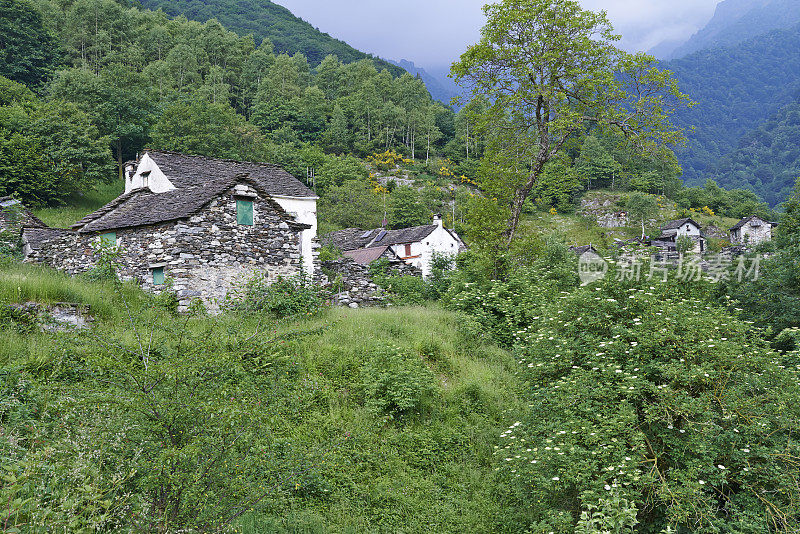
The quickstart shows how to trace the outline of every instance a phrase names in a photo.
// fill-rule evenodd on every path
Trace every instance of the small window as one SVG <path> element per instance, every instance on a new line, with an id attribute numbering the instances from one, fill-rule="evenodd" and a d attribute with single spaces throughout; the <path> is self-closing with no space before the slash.
<path id="1" fill-rule="evenodd" d="M 153 285 L 163 285 L 165 281 L 164 268 L 162 267 L 156 267 L 152 269 Z"/>
<path id="2" fill-rule="evenodd" d="M 406 244 L 405 247 L 405 255 L 407 256 L 411 256 L 411 246 L 410 244 Z"/>
<path id="3" fill-rule="evenodd" d="M 247 200 L 237 200 L 237 224 L 244 225 L 253 226 L 253 201 Z"/>
<path id="4" fill-rule="evenodd" d="M 106 246 L 117 246 L 117 238 L 115 232 L 107 232 L 100 235 L 101 243 Z"/>

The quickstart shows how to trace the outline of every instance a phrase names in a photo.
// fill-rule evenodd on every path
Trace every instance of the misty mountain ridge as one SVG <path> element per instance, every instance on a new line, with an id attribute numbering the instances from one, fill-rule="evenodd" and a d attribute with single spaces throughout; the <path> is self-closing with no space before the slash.
<path id="1" fill-rule="evenodd" d="M 449 106 L 453 98 L 464 95 L 464 91 L 448 77 L 430 73 L 423 68 L 418 66 L 413 62 L 403 58 L 399 61 L 388 59 L 387 61 L 422 79 L 433 98 Z"/>
<path id="2" fill-rule="evenodd" d="M 715 12 L 708 24 L 684 43 L 662 43 L 651 49 L 650 53 L 661 59 L 672 59 L 681 58 L 700 50 L 733 46 L 773 30 L 789 28 L 800 22 L 800 0 L 724 0 L 718 4 Z"/>

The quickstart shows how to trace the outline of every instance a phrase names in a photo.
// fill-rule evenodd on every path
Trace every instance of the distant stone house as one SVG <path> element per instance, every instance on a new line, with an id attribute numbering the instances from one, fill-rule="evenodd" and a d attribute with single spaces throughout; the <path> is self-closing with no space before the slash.
<path id="1" fill-rule="evenodd" d="M 775 224 L 767 221 L 757 216 L 753 215 L 742 219 L 730 229 L 730 240 L 732 244 L 737 244 L 744 245 L 749 244 L 753 245 L 772 240 L 772 230 Z"/>
<path id="2" fill-rule="evenodd" d="M 431 272 L 431 261 L 434 253 L 455 255 L 466 248 L 464 243 L 454 231 L 444 228 L 441 218 L 435 215 L 433 224 L 394 230 L 379 228 L 366 231 L 358 228 L 350 228 L 331 233 L 321 238 L 322 243 L 334 246 L 359 263 L 369 263 L 381 257 L 398 258 L 415 267 L 420 269 L 423 277 L 427 277 Z"/>
<path id="3" fill-rule="evenodd" d="M 200 298 L 210 311 L 218 311 L 220 303 L 235 284 L 258 273 L 266 273 L 272 278 L 314 272 L 316 261 L 316 195 L 299 181 L 278 166 L 151 151 L 126 168 L 126 192 L 105 206 L 83 218 L 69 229 L 25 227 L 23 233 L 27 261 L 46 264 L 73 274 L 90 270 L 98 260 L 97 244 L 103 242 L 119 249 L 119 273 L 122 279 L 138 281 L 144 289 L 161 292 L 169 279 L 179 299 L 180 309 L 186 309 L 194 298 Z"/>
<path id="4" fill-rule="evenodd" d="M 677 240 L 682 236 L 687 236 L 694 242 L 694 246 L 691 251 L 699 253 L 705 252 L 706 248 L 706 239 L 702 231 L 702 226 L 691 218 L 684 218 L 667 222 L 661 229 L 661 235 L 657 238 L 650 241 L 650 245 L 658 247 L 668 252 L 673 252 L 677 250 Z"/>

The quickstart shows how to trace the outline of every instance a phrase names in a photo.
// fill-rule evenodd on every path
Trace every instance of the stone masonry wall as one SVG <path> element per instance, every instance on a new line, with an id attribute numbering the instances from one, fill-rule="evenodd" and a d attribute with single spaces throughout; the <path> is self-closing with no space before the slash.
<path id="1" fill-rule="evenodd" d="M 208 204 L 191 218 L 152 226 L 116 230 L 117 245 L 121 254 L 118 273 L 122 279 L 135 281 L 147 290 L 158 293 L 170 286 L 166 285 L 153 286 L 153 267 L 163 267 L 165 278 L 171 282 L 179 300 L 179 310 L 186 310 L 194 299 L 200 298 L 210 312 L 216 312 L 232 286 L 265 270 L 271 278 L 300 274 L 302 270 L 301 249 L 301 228 L 297 227 L 268 200 L 260 197 L 246 197 L 254 202 L 254 226 L 238 225 L 236 217 L 236 199 L 233 188 Z M 29 255 L 28 261 L 46 264 L 73 274 L 87 271 L 95 265 L 98 256 L 91 245 L 99 239 L 98 235 L 70 234 L 45 242 Z M 237 193 L 256 194 L 239 186 L 235 187 Z"/>
<path id="2" fill-rule="evenodd" d="M 328 278 L 329 289 L 336 292 L 333 296 L 333 304 L 341 306 L 348 306 L 352 308 L 357 308 L 363 306 L 380 306 L 385 304 L 386 297 L 383 291 L 372 279 L 369 273 L 369 265 L 364 265 L 354 262 L 351 258 L 344 258 L 322 262 L 322 272 L 331 273 Z M 414 276 L 421 277 L 422 273 L 420 269 L 397 259 L 389 259 L 389 267 L 394 273 L 406 276 Z M 337 281 L 342 285 L 336 285 Z"/>

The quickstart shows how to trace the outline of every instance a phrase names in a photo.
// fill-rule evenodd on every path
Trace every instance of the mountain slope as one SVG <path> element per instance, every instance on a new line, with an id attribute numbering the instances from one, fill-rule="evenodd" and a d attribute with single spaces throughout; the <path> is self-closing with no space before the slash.
<path id="1" fill-rule="evenodd" d="M 694 35 L 685 43 L 666 55 L 660 56 L 667 58 L 679 58 L 704 49 L 726 47 L 735 45 L 773 30 L 789 28 L 800 22 L 800 2 L 796 0 L 726 0 L 719 3 L 712 19 L 704 28 Z"/>
<path id="2" fill-rule="evenodd" d="M 398 61 L 388 60 L 389 62 L 422 79 L 433 98 L 447 105 L 450 105 L 451 99 L 462 94 L 460 89 L 450 78 L 440 78 L 415 65 L 414 63 L 405 59 Z"/>
<path id="3" fill-rule="evenodd" d="M 154 10 L 161 9 L 171 16 L 184 15 L 189 19 L 203 22 L 215 18 L 227 28 L 241 35 L 252 34 L 258 43 L 266 37 L 274 44 L 276 53 L 284 52 L 291 54 L 298 52 L 305 54 L 312 66 L 317 66 L 328 54 L 335 54 L 343 63 L 350 63 L 367 58 L 373 58 L 379 69 L 386 68 L 395 76 L 401 75 L 404 71 L 398 67 L 357 49 L 320 31 L 307 22 L 295 16 L 287 9 L 268 0 L 138 0 L 143 7 Z"/>
<path id="4" fill-rule="evenodd" d="M 713 171 L 722 157 L 736 150 L 742 137 L 752 131 L 782 108 L 795 101 L 800 93 L 800 24 L 789 30 L 775 31 L 733 47 L 701 52 L 661 65 L 672 71 L 678 79 L 681 89 L 698 103 L 694 108 L 680 111 L 674 118 L 675 124 L 687 129 L 688 147 L 676 151 L 683 165 L 685 181 L 691 184 L 702 183 L 706 178 L 713 177 Z M 769 184 L 756 185 L 752 187 L 760 196 L 774 198 L 778 192 Z"/>
<path id="5" fill-rule="evenodd" d="M 772 192 L 773 194 L 765 196 L 765 200 L 771 204 L 777 204 L 789 194 L 795 181 L 800 175 L 800 100 L 785 107 L 756 129 L 746 135 L 740 140 L 738 149 L 721 160 L 715 173 L 719 184 L 727 188 L 743 187 Z"/>

